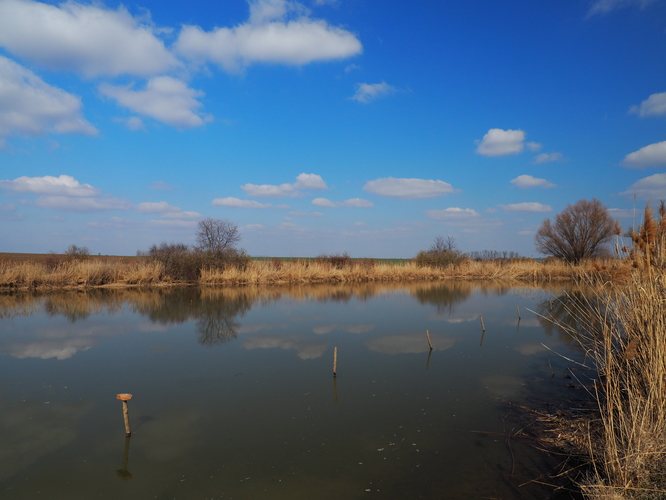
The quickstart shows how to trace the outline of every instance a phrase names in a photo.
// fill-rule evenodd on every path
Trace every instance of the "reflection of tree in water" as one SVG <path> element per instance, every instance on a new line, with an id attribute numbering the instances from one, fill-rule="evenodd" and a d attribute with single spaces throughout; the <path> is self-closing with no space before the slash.
<path id="1" fill-rule="evenodd" d="M 43 309 L 46 314 L 50 316 L 63 316 L 73 323 L 80 320 L 85 320 L 92 314 L 98 314 L 104 312 L 112 313 L 118 311 L 122 306 L 124 298 L 118 295 L 114 290 L 102 289 L 93 289 L 82 291 L 52 292 L 43 295 Z"/>
<path id="2" fill-rule="evenodd" d="M 237 316 L 242 316 L 252 307 L 253 299 L 246 294 L 236 292 L 227 296 L 223 293 L 207 293 L 199 288 L 188 287 L 184 288 L 158 291 L 159 300 L 144 301 L 140 304 L 133 304 L 133 308 L 138 312 L 147 316 L 154 322 L 161 324 L 178 324 L 191 320 L 196 320 L 199 342 L 203 345 L 212 346 L 226 343 L 236 339 L 238 332 L 239 324 L 234 321 Z"/>
<path id="3" fill-rule="evenodd" d="M 426 304 L 435 305 L 438 313 L 445 314 L 451 314 L 453 311 L 453 306 L 466 301 L 472 293 L 473 289 L 468 283 L 460 282 L 441 284 L 431 287 L 418 289 L 413 292 L 413 294 L 421 304 Z"/>
<path id="4" fill-rule="evenodd" d="M 584 349 L 581 343 L 591 332 L 599 331 L 599 304 L 595 297 L 579 290 L 570 291 L 551 300 L 546 300 L 538 304 L 536 308 L 538 321 L 548 336 L 556 335 L 559 341 L 568 345 L 577 350 L 583 351 Z"/>

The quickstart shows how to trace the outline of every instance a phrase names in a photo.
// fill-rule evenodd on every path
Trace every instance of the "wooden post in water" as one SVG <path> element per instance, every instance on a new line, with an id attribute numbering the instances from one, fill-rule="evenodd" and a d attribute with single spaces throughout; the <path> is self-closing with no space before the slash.
<path id="1" fill-rule="evenodd" d="M 130 427 L 128 409 L 128 405 L 127 401 L 132 399 L 132 394 L 122 393 L 124 394 L 117 394 L 116 398 L 122 401 L 123 407 L 124 425 L 125 423 L 126 436 L 131 436 L 131 431 Z"/>
<path id="2" fill-rule="evenodd" d="M 333 377 L 336 377 L 337 375 L 337 347 L 334 347 L 334 351 L 333 370 Z"/>
<path id="3" fill-rule="evenodd" d="M 482 315 L 480 315 L 480 320 L 482 328 L 482 332 L 485 333 L 485 327 Z"/>
<path id="4" fill-rule="evenodd" d="M 431 342 L 431 338 L 430 337 L 429 332 L 430 331 L 426 330 L 427 341 L 428 341 L 430 351 L 434 350 L 433 349 L 433 346 Z"/>

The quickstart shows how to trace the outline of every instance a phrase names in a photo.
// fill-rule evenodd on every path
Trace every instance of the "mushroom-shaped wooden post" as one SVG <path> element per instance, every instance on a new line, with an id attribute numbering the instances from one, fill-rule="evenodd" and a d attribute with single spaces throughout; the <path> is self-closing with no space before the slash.
<path id="1" fill-rule="evenodd" d="M 124 425 L 125 423 L 126 436 L 131 436 L 131 431 L 130 427 L 128 409 L 128 405 L 127 401 L 132 399 L 132 394 L 128 394 L 124 393 L 125 394 L 117 394 L 116 398 L 122 401 L 123 407 Z"/>

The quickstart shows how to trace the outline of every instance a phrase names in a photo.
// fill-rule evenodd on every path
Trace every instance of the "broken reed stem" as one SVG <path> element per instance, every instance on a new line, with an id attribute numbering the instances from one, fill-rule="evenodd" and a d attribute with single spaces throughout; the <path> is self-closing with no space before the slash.
<path id="1" fill-rule="evenodd" d="M 431 352 L 433 350 L 433 346 L 431 342 L 431 338 L 430 337 L 429 332 L 430 331 L 426 330 L 426 334 L 429 347 Z"/>
<path id="2" fill-rule="evenodd" d="M 337 347 L 334 347 L 334 351 L 333 370 L 333 377 L 336 377 L 337 375 Z"/>
<path id="3" fill-rule="evenodd" d="M 516 306 L 517 310 L 518 318 L 520 321 L 521 319 L 520 309 L 518 305 Z"/>
<path id="4" fill-rule="evenodd" d="M 482 332 L 486 333 L 485 332 L 485 327 L 482 315 L 480 315 L 480 320 L 482 328 Z"/>

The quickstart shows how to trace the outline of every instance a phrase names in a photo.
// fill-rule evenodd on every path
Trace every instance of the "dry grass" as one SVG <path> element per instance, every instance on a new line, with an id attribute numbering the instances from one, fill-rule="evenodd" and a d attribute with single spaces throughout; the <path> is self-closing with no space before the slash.
<path id="1" fill-rule="evenodd" d="M 554 282 L 581 278 L 593 272 L 607 279 L 629 273 L 629 267 L 619 261 L 596 262 L 578 266 L 574 266 L 558 261 L 544 263 L 524 259 L 512 261 L 478 261 L 466 260 L 458 264 L 440 268 L 418 266 L 411 262 L 405 264 L 379 263 L 369 260 L 354 261 L 343 266 L 335 266 L 326 262 L 307 260 L 285 261 L 251 261 L 243 270 L 233 266 L 222 269 L 202 269 L 197 284 L 208 285 L 334 283 L 393 282 L 427 281 L 451 279 L 498 280 L 513 280 L 529 282 Z M 166 274 L 159 263 L 148 259 L 130 258 L 108 258 L 93 257 L 85 260 L 60 260 L 55 262 L 46 258 L 33 261 L 0 259 L 0 288 L 13 289 L 68 288 L 85 287 L 165 285 L 183 283 Z"/>
<path id="2" fill-rule="evenodd" d="M 582 301 L 572 301 L 571 315 L 578 319 L 571 324 L 583 325 L 576 328 L 564 325 L 586 350 L 596 375 L 590 390 L 596 402 L 597 410 L 594 415 L 585 417 L 570 416 L 569 430 L 560 427 L 560 434 L 568 434 L 576 453 L 589 463 L 589 474 L 580 486 L 586 496 L 594 500 L 649 499 L 666 498 L 666 244 L 666 211 L 662 204 L 659 221 L 654 221 L 646 208 L 645 226 L 633 237 L 634 247 L 631 252 L 634 271 L 624 286 L 592 279 L 596 286 L 595 294 Z"/>

